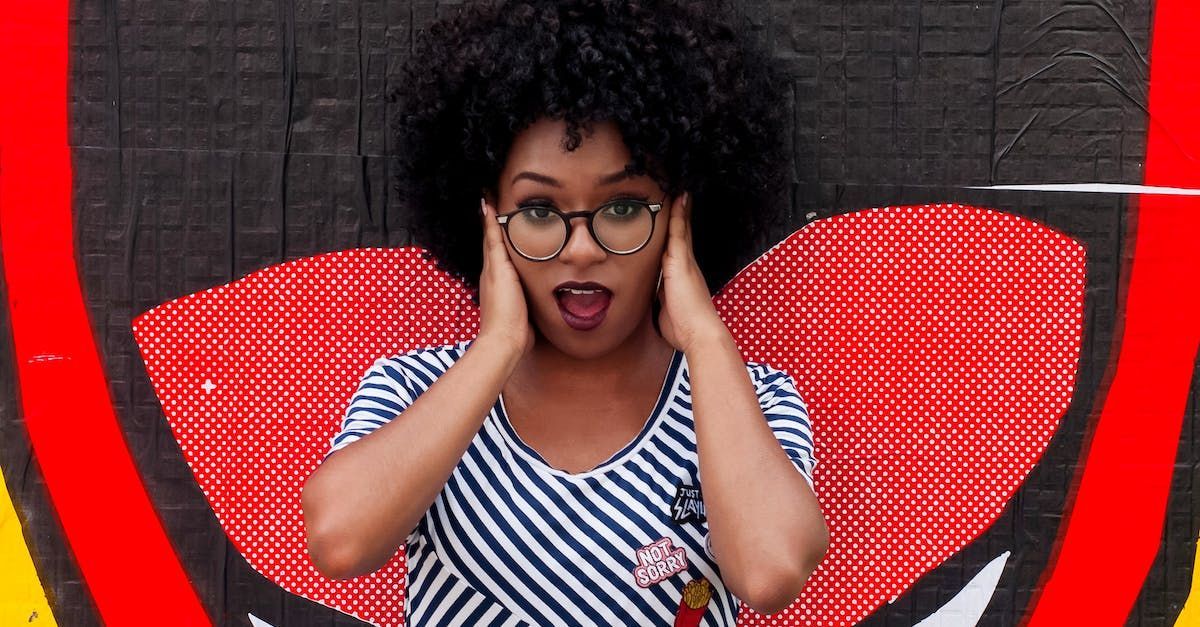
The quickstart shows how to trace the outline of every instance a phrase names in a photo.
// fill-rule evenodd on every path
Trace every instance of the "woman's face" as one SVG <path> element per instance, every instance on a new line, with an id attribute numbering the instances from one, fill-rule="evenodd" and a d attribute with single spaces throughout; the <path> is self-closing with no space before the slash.
<path id="1" fill-rule="evenodd" d="M 515 251 L 507 237 L 504 242 L 522 283 L 531 317 L 541 335 L 562 351 L 581 358 L 603 355 L 627 340 L 640 324 L 649 324 L 649 315 L 667 238 L 669 203 L 662 188 L 649 176 L 616 177 L 631 159 L 617 126 L 611 122 L 597 122 L 575 151 L 567 153 L 562 147 L 565 122 L 542 118 L 516 136 L 498 183 L 498 198 L 489 198 L 499 215 L 514 214 L 521 206 L 532 204 L 551 206 L 563 212 L 590 211 L 613 199 L 634 199 L 663 204 L 648 243 L 636 253 L 620 255 L 607 252 L 591 235 L 585 218 L 572 218 L 565 245 L 557 257 L 546 261 L 530 261 Z M 569 312 L 591 304 L 582 296 L 570 308 L 560 301 L 559 286 L 567 281 L 600 283 L 612 295 L 600 324 L 583 331 L 569 324 Z"/>

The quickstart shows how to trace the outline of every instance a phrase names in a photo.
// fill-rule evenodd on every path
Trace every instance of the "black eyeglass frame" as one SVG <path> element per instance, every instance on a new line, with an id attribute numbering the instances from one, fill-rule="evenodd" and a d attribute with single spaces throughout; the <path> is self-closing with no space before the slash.
<path id="1" fill-rule="evenodd" d="M 554 207 L 545 205 L 533 205 L 521 207 L 518 211 L 508 214 L 494 216 L 503 228 L 509 243 L 518 254 L 531 261 L 549 261 L 557 257 L 565 247 L 570 238 L 571 226 L 570 221 L 578 216 L 587 218 L 589 232 L 596 243 L 607 252 L 618 255 L 627 255 L 636 253 L 643 249 L 653 237 L 657 214 L 664 208 L 662 203 L 650 203 L 645 201 L 633 199 L 617 199 L 606 203 L 595 209 L 589 211 L 563 212 Z M 608 207 L 625 203 L 630 203 L 645 206 L 651 213 L 651 225 L 650 234 L 643 243 L 633 250 L 623 252 L 610 249 L 597 236 L 594 227 L 594 221 L 596 214 Z M 538 258 L 527 255 L 514 244 L 509 233 L 509 218 L 522 212 L 535 209 L 545 209 L 557 215 L 563 222 L 565 226 L 565 234 L 562 244 L 554 253 L 546 257 Z"/>

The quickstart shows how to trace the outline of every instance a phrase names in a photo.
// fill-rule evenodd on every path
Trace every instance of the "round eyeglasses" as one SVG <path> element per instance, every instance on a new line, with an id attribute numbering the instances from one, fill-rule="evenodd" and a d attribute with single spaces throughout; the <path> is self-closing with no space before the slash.
<path id="1" fill-rule="evenodd" d="M 555 258 L 565 247 L 570 229 L 570 220 L 577 217 L 587 217 L 589 231 L 596 242 L 608 252 L 620 255 L 632 254 L 642 249 L 652 237 L 656 217 L 663 205 L 630 199 L 613 200 L 592 211 L 564 212 L 550 206 L 526 206 L 513 213 L 496 216 L 497 221 L 503 226 L 510 243 L 521 256 L 532 261 L 545 261 Z"/>

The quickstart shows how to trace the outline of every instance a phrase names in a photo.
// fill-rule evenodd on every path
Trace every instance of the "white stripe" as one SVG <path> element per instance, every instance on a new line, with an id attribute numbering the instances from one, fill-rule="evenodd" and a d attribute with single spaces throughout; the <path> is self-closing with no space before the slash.
<path id="1" fill-rule="evenodd" d="M 446 620 L 446 613 L 462 596 L 466 595 L 475 599 L 474 603 L 468 601 L 459 611 L 460 613 L 450 619 L 465 617 L 478 603 L 479 594 L 461 580 L 456 579 L 447 593 L 443 596 L 439 605 L 429 617 L 428 623 L 433 626 L 448 624 Z"/>
<path id="2" fill-rule="evenodd" d="M 725 608 L 722 618 L 732 625 L 738 611 L 738 603 L 735 595 L 725 587 L 723 581 L 704 558 L 692 560 L 709 581 L 714 590 L 714 596 L 721 595 L 722 601 L 718 606 Z M 702 532 L 700 528 L 693 525 L 684 525 L 683 528 L 688 537 L 692 539 L 694 544 L 701 547 L 698 552 L 702 551 L 707 543 L 707 534 Z M 669 483 L 670 479 L 657 475 L 657 476 L 669 482 L 665 485 L 669 494 L 676 489 L 674 484 Z M 649 462 L 643 459 L 639 459 L 639 463 L 645 466 L 650 466 Z M 663 455 L 659 459 L 666 459 Z M 693 448 L 696 442 L 692 441 Z M 698 458 L 695 459 L 698 467 Z M 719 561 L 716 565 L 719 569 Z M 661 480 L 659 485 L 663 485 Z"/>
<path id="3" fill-rule="evenodd" d="M 669 585 L 643 589 L 632 580 L 638 541 L 665 536 L 690 549 L 690 565 L 710 580 L 717 605 L 706 617 L 704 625 L 735 624 L 740 602 L 717 575 L 718 565 L 703 551 L 707 538 L 701 525 L 671 525 L 655 502 L 645 502 L 647 493 L 673 495 L 679 479 L 691 480 L 691 466 L 697 466 L 692 411 L 682 406 L 690 400 L 686 355 L 681 355 L 677 375 L 663 382 L 664 405 L 638 443 L 621 458 L 608 461 L 600 472 L 555 474 L 544 462 L 529 458 L 504 428 L 494 407 L 426 516 L 406 541 L 413 550 L 406 575 L 406 616 L 412 625 L 449 623 L 481 607 L 488 608 L 480 623 L 506 615 L 505 625 L 531 627 L 535 622 L 526 612 L 542 613 L 549 619 L 564 619 L 548 603 L 557 602 L 575 622 L 617 624 L 630 621 L 668 623 L 675 613 L 678 590 Z M 372 396 L 410 406 L 406 384 L 416 396 L 429 389 L 422 377 L 437 381 L 465 352 L 466 343 L 428 348 L 377 361 L 368 372 L 378 372 L 367 381 L 393 389 L 396 399 L 383 390 L 358 390 L 342 422 L 340 449 L 374 430 L 386 419 L 366 411 L 370 407 L 393 413 Z M 807 409 L 788 374 L 765 364 L 753 364 L 750 374 L 764 404 L 785 400 Z M 802 409 L 775 406 L 776 416 L 768 416 L 769 426 L 787 426 L 811 436 L 812 430 Z M 795 435 L 776 435 L 784 447 L 799 449 L 805 460 L 795 463 L 807 479 L 815 460 L 807 443 Z M 584 581 L 564 569 L 544 570 L 552 558 L 568 560 Z M 559 578 L 582 600 L 583 608 L 568 599 L 551 576 Z M 642 520 L 654 537 L 647 539 L 641 524 L 622 514 L 625 509 Z M 647 605 L 646 613 L 628 606 L 632 596 Z M 445 616 L 457 600 L 465 604 L 458 616 Z M 385 364 L 405 379 L 399 383 L 381 369 Z M 497 578 L 487 574 L 479 559 L 487 559 Z M 462 532 L 450 525 L 451 512 L 465 517 L 456 521 Z M 477 590 L 462 573 L 481 579 Z M 684 461 L 677 469 L 666 451 Z M 612 497 L 598 496 L 594 481 Z M 432 595 L 445 584 L 446 593 L 436 600 Z M 665 434 L 668 424 L 682 442 Z M 520 486 L 530 498 L 516 497 Z M 570 538 L 570 543 L 556 541 L 560 534 Z M 449 547 L 454 549 L 458 559 L 450 559 Z M 436 519 L 445 534 L 432 527 Z M 629 493 L 613 479 L 628 484 Z M 602 512 L 612 524 L 598 520 Z M 494 537 L 485 543 L 482 531 Z M 769 386 L 762 379 L 777 377 Z M 467 515 L 479 522 L 468 525 Z M 452 481 L 458 494 L 449 492 Z"/>
<path id="4" fill-rule="evenodd" d="M 678 533 L 663 534 L 673 538 L 673 542 L 677 542 L 690 548 L 688 560 L 690 565 L 694 564 L 709 581 L 713 588 L 714 597 L 718 594 L 724 596 L 725 588 L 721 579 L 705 560 L 694 555 L 697 551 L 693 545 L 704 546 L 705 540 L 698 527 L 691 525 L 685 525 L 681 527 L 692 540 L 691 545 L 680 538 Z M 637 461 L 644 471 L 659 478 L 658 484 L 671 493 L 676 489 L 672 483 L 663 480 L 662 476 L 655 471 L 649 463 L 640 457 Z M 616 472 L 622 476 L 626 481 L 635 485 L 639 484 L 639 479 L 622 466 Z M 676 608 L 661 608 L 667 612 L 665 616 L 668 621 L 672 619 Z M 656 517 L 652 513 L 645 517 L 651 521 L 655 521 Z M 721 618 L 729 618 L 727 615 Z"/>
<path id="5" fill-rule="evenodd" d="M 593 584 L 598 584 L 614 598 L 621 600 L 627 596 L 611 584 L 611 573 L 624 573 L 629 570 L 629 580 L 632 581 L 633 556 L 631 552 L 629 565 L 615 561 L 608 550 L 600 546 L 592 537 L 591 532 L 607 527 L 594 518 L 590 524 L 582 526 L 578 524 L 584 512 L 574 509 L 564 513 L 563 506 L 566 502 L 566 498 L 560 498 L 560 503 L 552 502 L 541 488 L 528 480 L 521 483 L 548 512 L 568 514 L 558 519 L 561 523 L 574 525 L 574 539 L 588 550 L 585 561 L 586 565 L 594 570 L 601 577 Z M 503 463 L 495 457 L 495 451 L 486 447 L 480 447 L 481 452 L 486 452 L 489 457 L 488 462 L 495 464 L 495 468 L 502 468 L 501 463 L 508 465 L 519 463 L 511 457 L 511 451 L 502 448 L 501 453 L 509 458 Z M 532 520 L 540 522 L 542 517 L 522 500 L 512 499 Z M 515 494 L 514 481 L 503 472 L 497 472 L 509 494 Z M 626 545 L 624 541 L 610 535 L 608 537 L 616 549 Z M 602 574 L 597 567 L 598 564 L 610 569 L 610 575 Z M 543 479 L 558 488 L 553 477 Z M 657 599 L 648 599 L 648 604 L 653 605 L 658 603 Z M 538 527 L 545 531 L 548 526 L 543 522 Z"/>
<path id="6" fill-rule="evenodd" d="M 405 600 L 413 601 L 410 613 L 412 622 L 409 624 L 421 624 L 424 614 L 433 604 L 434 600 L 431 595 L 452 573 L 443 562 L 438 578 L 432 580 L 427 577 L 417 580 L 420 585 L 420 590 L 412 590 Z M 426 555 L 424 559 L 438 559 L 436 555 Z M 428 568 L 432 569 L 433 565 L 429 564 Z"/>
<path id="7" fill-rule="evenodd" d="M 966 189 L 1027 191 L 1096 193 L 1161 195 L 1200 196 L 1200 189 L 1175 187 L 1128 184 L 1098 183 L 1070 183 L 1068 184 L 1023 184 L 980 186 L 967 186 Z"/>
<path id="8" fill-rule="evenodd" d="M 464 567 L 469 568 L 481 578 L 489 577 L 473 553 L 472 547 L 487 546 L 476 532 L 463 521 L 458 522 L 466 531 L 466 539 L 459 538 L 449 522 L 450 516 L 447 511 L 443 499 L 451 503 L 456 510 L 466 509 L 448 489 L 443 492 L 443 498 L 436 501 L 442 525 L 451 537 L 447 538 L 454 545 L 459 558 L 465 562 Z M 557 613 L 542 601 L 542 597 L 526 586 L 524 573 L 511 569 L 508 562 L 490 564 L 506 582 L 510 583 L 518 595 L 527 600 L 544 616 L 551 619 Z M 492 593 L 503 598 L 504 605 L 515 614 L 522 613 L 522 604 L 509 595 L 508 591 L 493 582 Z M 438 535 L 435 531 L 432 535 L 437 552 L 450 556 L 445 547 L 440 546 Z M 450 562 L 442 562 L 443 568 L 456 571 L 455 574 L 464 579 L 456 566 Z M 531 617 L 522 615 L 522 619 L 532 623 L 536 622 Z"/>
<path id="9" fill-rule="evenodd" d="M 492 603 L 490 608 L 484 612 L 484 613 L 480 618 L 477 624 L 484 625 L 495 619 L 495 617 L 501 613 L 502 609 L 500 605 L 496 603 Z"/>
<path id="10" fill-rule="evenodd" d="M 579 583 L 574 588 L 579 595 L 591 599 L 590 606 L 604 614 L 605 624 L 616 625 L 623 621 L 608 608 L 608 603 L 592 593 L 593 586 L 601 587 L 614 601 L 621 602 L 626 596 L 614 587 L 606 576 L 596 569 L 593 563 L 596 555 L 581 555 L 566 544 L 553 548 L 563 553 L 564 557 L 585 571 L 591 570 L 597 577 L 588 581 L 579 581 L 563 569 L 557 574 L 568 582 Z M 516 505 L 526 517 L 531 520 L 536 528 L 548 538 L 554 537 L 555 533 L 539 514 L 524 506 L 522 499 L 514 497 L 510 499 L 495 499 L 494 507 L 501 516 L 518 534 L 525 543 L 537 550 L 542 548 L 542 544 L 533 537 L 507 506 Z M 508 494 L 516 495 L 513 484 L 493 457 L 486 460 L 493 463 L 494 472 L 505 485 Z M 465 465 L 479 483 L 488 486 L 487 481 L 470 455 L 463 458 Z M 545 580 L 535 568 L 533 572 L 548 591 L 554 591 L 558 587 Z M 510 554 L 523 557 L 517 548 L 502 538 Z M 564 596 L 555 596 L 564 607 L 572 607 L 572 602 Z M 539 492 L 535 486 L 525 486 L 532 493 Z M 549 506 L 548 511 L 552 512 L 561 509 Z M 490 501 L 480 498 L 476 503 L 485 503 Z M 481 452 L 488 447 L 480 446 Z M 593 544 L 595 551 L 601 550 Z"/>
<path id="11" fill-rule="evenodd" d="M 584 492 L 579 497 L 582 501 L 579 508 L 570 510 L 574 517 L 572 521 L 580 531 L 579 539 L 584 540 L 588 534 L 598 535 L 619 551 L 623 546 L 629 550 L 629 566 L 617 565 L 613 570 L 633 583 L 634 549 L 627 541 L 619 537 L 608 525 L 601 522 L 592 512 L 602 511 L 619 524 L 627 533 L 635 538 L 645 535 L 621 514 L 609 506 L 605 500 L 596 495 L 593 488 L 585 483 L 581 483 Z M 535 465 L 533 472 L 541 476 L 565 507 L 570 508 L 577 499 L 559 483 L 555 477 L 536 472 L 541 469 Z M 661 606 L 662 602 L 647 589 L 632 585 L 651 607 Z M 607 555 L 607 550 L 598 550 L 597 556 L 612 564 Z M 502 451 L 505 456 L 511 456 L 511 451 L 506 449 Z M 553 510 L 562 510 L 562 505 L 547 508 Z M 537 493 L 539 488 L 531 485 L 531 492 Z"/>
<path id="12" fill-rule="evenodd" d="M 530 624 L 521 621 L 514 615 L 512 615 L 502 623 L 500 627 L 530 627 Z"/>
<path id="13" fill-rule="evenodd" d="M 502 499 L 489 495 L 480 495 L 473 491 L 466 481 L 459 481 L 459 485 L 469 503 L 484 505 L 472 509 L 473 514 L 483 520 L 496 520 L 498 513 L 528 545 L 532 545 L 534 551 L 545 550 L 544 546 L 530 535 L 522 522 L 518 521 L 508 508 L 506 501 L 517 501 L 518 499 Z M 617 624 L 622 621 L 606 607 L 607 603 L 592 594 L 587 581 L 579 582 L 563 569 L 557 573 L 570 586 L 572 582 L 579 583 L 572 588 L 592 607 L 607 612 L 605 624 Z M 559 591 L 560 586 L 549 581 L 539 568 L 524 568 L 528 578 L 542 588 L 541 593 L 550 595 L 564 608 L 574 607 L 575 603 Z M 521 563 L 525 565 L 531 562 L 510 540 L 506 534 L 498 532 L 498 526 L 493 526 L 493 534 L 497 539 L 497 543 L 489 545 L 504 558 L 504 563 Z M 468 455 L 462 459 L 474 479 L 484 487 L 489 485 L 486 478 L 478 471 L 478 467 Z M 475 542 L 476 546 L 483 546 L 482 540 Z M 556 612 L 550 611 L 547 616 L 554 616 Z M 587 561 L 581 557 L 576 563 Z M 555 545 L 554 550 L 562 550 Z M 623 598 L 618 594 L 617 600 Z M 532 516 L 535 521 L 539 518 Z"/>

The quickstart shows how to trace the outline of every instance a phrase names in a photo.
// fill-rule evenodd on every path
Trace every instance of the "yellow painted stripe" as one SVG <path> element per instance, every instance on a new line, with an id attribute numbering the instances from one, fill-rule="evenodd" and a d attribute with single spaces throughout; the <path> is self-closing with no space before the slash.
<path id="1" fill-rule="evenodd" d="M 38 578 L 33 562 L 22 533 L 21 526 L 1 473 L 0 474 L 0 625 L 56 625 L 43 588 Z"/>
<path id="2" fill-rule="evenodd" d="M 1188 598 L 1182 610 L 1175 623 L 1175 627 L 1189 627 L 1200 626 L 1200 545 L 1199 543 L 1196 557 L 1194 561 L 1192 582 Z"/>

